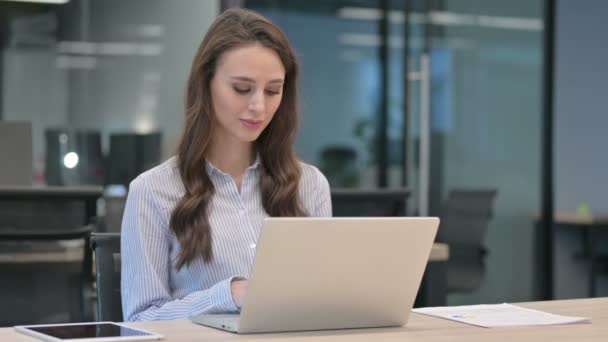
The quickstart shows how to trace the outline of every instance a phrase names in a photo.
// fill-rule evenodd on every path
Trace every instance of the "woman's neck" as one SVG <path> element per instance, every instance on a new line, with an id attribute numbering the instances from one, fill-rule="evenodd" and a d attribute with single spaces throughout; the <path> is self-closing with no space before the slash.
<path id="1" fill-rule="evenodd" d="M 240 181 L 247 168 L 252 164 L 255 159 L 255 150 L 252 143 L 234 142 L 223 141 L 211 144 L 207 159 L 217 168 L 223 172 L 230 175 L 235 181 L 240 189 Z"/>

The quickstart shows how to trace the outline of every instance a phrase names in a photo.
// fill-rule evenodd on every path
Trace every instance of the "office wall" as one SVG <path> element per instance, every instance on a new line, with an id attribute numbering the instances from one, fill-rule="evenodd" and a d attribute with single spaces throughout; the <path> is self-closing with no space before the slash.
<path id="1" fill-rule="evenodd" d="M 322 167 L 321 154 L 326 150 L 336 147 L 349 149 L 356 153 L 356 159 L 351 170 L 355 175 L 359 187 L 375 187 L 377 183 L 376 171 L 377 167 L 376 144 L 375 136 L 381 97 L 381 67 L 378 52 L 379 38 L 377 21 L 369 20 L 353 20 L 327 12 L 305 12 L 256 9 L 276 23 L 285 31 L 296 51 L 301 67 L 301 78 L 300 83 L 302 122 L 295 148 L 300 158 L 308 162 Z M 391 24 L 389 68 L 389 103 L 388 108 L 389 124 L 388 131 L 391 160 L 401 160 L 402 128 L 402 40 L 400 36 L 403 28 L 401 24 Z M 401 163 L 393 162 L 389 167 L 388 186 L 401 186 Z"/>
<path id="2" fill-rule="evenodd" d="M 606 178 L 608 171 L 608 159 L 605 154 L 608 145 L 608 108 L 606 101 L 608 82 L 608 68 L 605 63 L 608 58 L 608 47 L 604 34 L 608 29 L 608 23 L 605 17 L 608 12 L 608 2 L 601 0 L 582 0 L 578 1 L 558 0 L 557 19 L 555 107 L 555 204 L 557 210 L 574 211 L 583 202 L 588 203 L 591 211 L 608 212 L 608 185 Z"/>
<path id="3" fill-rule="evenodd" d="M 33 122 L 32 131 L 34 167 L 37 171 L 43 167 L 45 150 L 44 129 L 48 127 L 54 127 L 64 125 L 67 121 L 67 110 L 68 102 L 67 83 L 68 79 L 65 70 L 56 68 L 55 53 L 46 49 L 36 48 L 23 49 L 13 48 L 7 48 L 2 51 L 4 73 L 0 84 L 3 90 L 3 119 L 9 121 L 28 121 Z"/>
<path id="4" fill-rule="evenodd" d="M 367 53 L 351 59 L 345 58 L 344 52 L 348 51 L 349 46 L 338 41 L 341 33 L 362 31 L 367 32 L 376 32 L 376 24 L 372 22 L 348 22 L 329 15 L 307 14 L 292 12 L 267 11 L 259 11 L 275 22 L 285 31 L 295 48 L 301 67 L 300 91 L 301 97 L 302 123 L 295 149 L 301 158 L 312 163 L 318 163 L 320 154 L 324 147 L 335 145 L 347 146 L 363 153 L 364 148 L 354 135 L 353 130 L 356 120 L 363 118 L 374 120 L 378 104 L 379 68 L 375 47 L 369 47 Z"/>
<path id="5" fill-rule="evenodd" d="M 35 164 L 44 163 L 44 130 L 51 127 L 66 127 L 98 130 L 102 132 L 104 149 L 108 150 L 108 135 L 113 132 L 147 132 L 158 130 L 163 131 L 163 157 L 169 156 L 174 149 L 183 121 L 183 90 L 194 53 L 208 27 L 219 12 L 219 0 L 186 0 L 174 1 L 152 0 L 74 0 L 56 11 L 59 24 L 57 40 L 71 42 L 92 42 L 96 44 L 95 52 L 89 53 L 67 51 L 79 46 L 52 45 L 48 46 L 8 48 L 3 51 L 3 115 L 6 120 L 33 120 Z"/>
<path id="6" fill-rule="evenodd" d="M 486 244 L 490 252 L 487 261 L 487 275 L 481 288 L 471 294 L 451 297 L 450 303 L 458 304 L 505 301 L 523 301 L 533 299 L 533 214 L 539 210 L 540 200 L 542 53 L 542 29 L 515 30 L 448 25 L 437 28 L 437 37 L 432 41 L 434 57 L 446 56 L 448 80 L 436 80 L 433 95 L 449 107 L 442 116 L 437 107 L 433 108 L 433 125 L 443 139 L 439 142 L 444 155 L 443 165 L 439 171 L 444 192 L 457 187 L 489 187 L 498 189 L 495 214 L 487 233 Z M 352 125 L 359 116 L 375 118 L 379 97 L 379 65 L 374 40 L 359 40 L 359 46 L 341 43 L 340 38 L 355 33 L 362 38 L 373 37 L 377 32 L 377 22 L 350 21 L 331 16 L 267 11 L 268 15 L 284 29 L 300 53 L 303 73 L 303 125 L 297 146 L 298 152 L 306 159 L 314 162 L 322 148 L 329 144 L 344 144 L 361 148 L 352 133 Z M 542 24 L 542 1 L 521 1 L 497 2 L 479 1 L 448 1 L 446 10 L 456 14 L 478 14 L 536 20 Z M 391 31 L 391 49 L 394 54 L 396 49 L 402 27 L 397 25 Z M 437 85 L 445 86 L 453 95 L 453 103 L 438 93 Z M 399 70 L 391 66 L 391 73 L 397 74 L 396 83 L 401 81 Z M 400 89 L 398 84 L 391 84 L 393 88 Z"/>
<path id="7" fill-rule="evenodd" d="M 156 130 L 163 132 L 163 157 L 167 157 L 173 152 L 183 121 L 183 90 L 194 54 L 208 27 L 219 12 L 219 1 L 182 0 L 178 1 L 146 0 L 123 1 L 119 0 L 92 0 L 89 28 L 90 40 L 98 43 L 117 42 L 133 44 L 138 47 L 130 56 L 121 52 L 97 57 L 97 68 L 88 72 L 82 71 L 79 79 L 71 83 L 70 92 L 75 126 L 86 128 L 99 128 L 106 136 L 112 132 L 134 132 L 145 133 Z"/>
<path id="8" fill-rule="evenodd" d="M 608 23 L 605 18 L 608 8 L 608 2 L 601 0 L 583 0 L 577 1 L 557 0 L 555 99 L 555 150 L 554 159 L 555 181 L 555 210 L 575 212 L 581 203 L 587 203 L 592 212 L 608 213 L 608 161 L 606 150 L 608 143 L 608 110 L 606 104 L 608 69 L 605 62 L 608 58 L 608 48 L 604 32 L 608 31 Z M 566 227 L 556 227 L 556 294 L 559 299 L 587 296 L 588 265 L 585 260 L 573 257 L 582 250 L 582 239 L 579 231 Z M 598 295 L 608 295 L 608 279 L 604 277 L 598 281 Z M 606 246 L 606 235 L 597 246 Z"/>

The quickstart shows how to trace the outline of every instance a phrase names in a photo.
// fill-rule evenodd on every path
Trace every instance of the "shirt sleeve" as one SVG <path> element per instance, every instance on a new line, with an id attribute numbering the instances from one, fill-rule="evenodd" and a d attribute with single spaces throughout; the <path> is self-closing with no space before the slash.
<path id="1" fill-rule="evenodd" d="M 238 308 L 233 301 L 230 289 L 231 277 L 220 282 L 207 289 L 193 292 L 182 298 L 173 298 L 170 283 L 170 276 L 172 264 L 170 253 L 171 236 L 168 225 L 168 218 L 162 214 L 153 194 L 149 189 L 144 179 L 139 178 L 131 182 L 124 214 L 121 231 L 121 290 L 123 317 L 125 321 L 165 320 L 178 319 L 186 319 L 202 313 L 214 313 L 237 312 Z"/>

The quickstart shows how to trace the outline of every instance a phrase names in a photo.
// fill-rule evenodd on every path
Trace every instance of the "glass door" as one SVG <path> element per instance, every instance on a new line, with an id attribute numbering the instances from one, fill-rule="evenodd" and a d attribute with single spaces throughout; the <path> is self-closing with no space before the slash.
<path id="1" fill-rule="evenodd" d="M 414 0 L 405 2 L 402 13 L 407 70 L 404 74 L 403 84 L 406 89 L 405 175 L 414 195 L 409 214 L 443 216 L 454 204 L 466 206 L 466 201 L 449 202 L 458 193 L 493 191 L 495 195 L 491 208 L 491 218 L 488 225 L 474 232 L 466 225 L 443 227 L 455 230 L 446 233 L 458 236 L 459 244 L 480 235 L 487 254 L 483 259 L 486 266 L 481 272 L 479 285 L 473 288 L 455 289 L 448 297 L 449 305 L 481 302 L 529 300 L 533 298 L 533 250 L 534 214 L 540 212 L 542 106 L 543 0 L 502 1 L 498 0 L 455 0 L 433 1 Z"/>

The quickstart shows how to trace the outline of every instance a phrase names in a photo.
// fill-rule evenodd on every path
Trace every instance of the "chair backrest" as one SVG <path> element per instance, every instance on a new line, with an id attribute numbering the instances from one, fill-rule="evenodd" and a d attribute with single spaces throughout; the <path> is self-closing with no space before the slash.
<path id="1" fill-rule="evenodd" d="M 126 202 L 126 196 L 108 196 L 104 196 L 105 208 L 105 215 L 100 216 L 100 227 L 98 227 L 98 232 L 116 233 L 120 232 L 122 219 L 124 213 Z"/>
<path id="2" fill-rule="evenodd" d="M 119 322 L 123 321 L 122 312 L 120 286 L 120 233 L 95 233 L 91 235 L 91 247 L 93 251 L 95 259 L 97 295 L 98 299 L 98 321 L 112 321 Z"/>
<path id="3" fill-rule="evenodd" d="M 450 191 L 441 219 L 440 229 L 438 235 L 439 240 L 455 245 L 481 245 L 483 241 L 487 227 L 492 217 L 493 213 L 494 200 L 498 191 L 494 189 L 464 190 L 463 188 Z"/>
<path id="4" fill-rule="evenodd" d="M 450 256 L 447 263 L 446 276 L 447 292 L 469 292 L 475 290 L 481 285 L 485 272 L 484 262 L 486 251 L 483 245 L 483 240 L 493 213 L 493 208 L 497 190 L 493 189 L 458 189 L 450 192 L 441 220 L 438 236 L 438 240 L 447 243 L 450 248 Z"/>
<path id="5" fill-rule="evenodd" d="M 20 316 L 29 317 L 29 322 L 38 323 L 46 322 L 48 318 L 67 310 L 70 322 L 77 322 L 90 320 L 90 312 L 85 296 L 91 285 L 91 257 L 88 247 L 88 241 L 95 225 L 68 227 L 61 229 L 52 226 L 47 228 L 42 224 L 36 227 L 4 225 L 4 218 L 0 209 L 0 249 L 3 254 L 13 255 L 16 259 L 5 262 L 10 267 L 0 270 L 3 279 L 16 277 L 17 281 L 9 282 L 0 281 L 0 303 L 18 298 L 19 302 L 28 304 L 22 305 L 17 309 L 7 312 L 8 316 L 0 313 L 0 325 L 8 323 L 5 317 L 15 318 L 20 321 Z M 73 280 L 73 267 L 65 267 L 67 263 L 81 263 L 81 267 L 78 275 L 80 279 L 76 288 L 71 282 L 65 291 L 56 291 L 55 286 L 60 283 L 52 282 L 48 289 L 52 292 L 58 292 L 67 297 L 60 299 L 70 304 L 49 307 L 48 303 L 57 301 L 49 300 L 43 295 L 29 293 L 33 288 L 24 292 L 22 287 L 24 282 L 29 283 L 31 279 L 43 279 L 49 270 L 60 271 L 55 276 L 59 279 L 67 274 Z M 19 264 L 23 261 L 45 267 L 34 267 L 35 272 L 15 273 L 11 270 L 21 269 L 19 265 L 9 265 L 15 263 Z M 44 307 L 34 313 L 22 308 Z M 71 240 L 77 244 L 65 244 L 66 240 Z M 56 257 L 49 257 L 48 253 L 57 253 Z M 35 219 L 44 222 L 44 215 Z M 41 213 L 36 213 L 29 216 L 36 216 Z M 2 200 L 0 200 L 0 208 L 2 207 Z M 82 254 L 82 260 L 77 256 Z M 47 317 L 38 316 L 42 314 Z M 10 274 L 2 273 L 6 271 Z M 18 320 L 14 322 L 20 324 Z"/>
<path id="6" fill-rule="evenodd" d="M 333 216 L 340 217 L 379 216 L 405 216 L 406 200 L 410 193 L 408 189 L 379 189 L 369 190 L 347 189 L 331 189 L 331 195 Z"/>
<path id="7" fill-rule="evenodd" d="M 360 176 L 357 167 L 357 153 L 351 146 L 327 146 L 321 151 L 319 167 L 332 187 L 353 187 L 358 185 Z"/>

